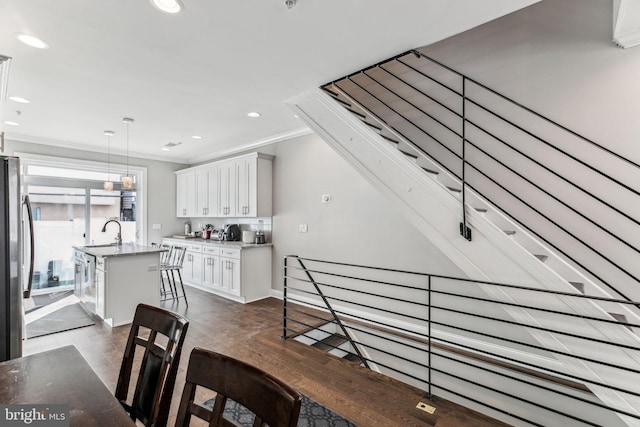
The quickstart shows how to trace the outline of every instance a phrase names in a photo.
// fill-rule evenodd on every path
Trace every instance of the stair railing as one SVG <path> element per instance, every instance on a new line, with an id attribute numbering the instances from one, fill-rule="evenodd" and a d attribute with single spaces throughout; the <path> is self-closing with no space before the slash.
<path id="1" fill-rule="evenodd" d="M 348 330 L 344 326 L 340 318 L 333 309 L 328 299 L 324 295 L 317 282 L 313 278 L 309 271 L 306 267 L 301 259 L 297 257 L 292 257 L 297 260 L 300 266 L 305 273 L 309 281 L 314 287 L 317 294 L 322 300 L 324 304 L 331 314 L 335 322 L 338 326 L 347 340 L 351 345 L 357 355 L 361 359 L 364 366 L 369 368 L 367 361 L 363 356 Z M 284 315 L 283 338 L 286 338 L 287 329 L 286 325 L 287 313 L 287 307 L 286 303 L 287 299 L 285 293 Z M 284 269 L 286 273 L 287 267 L 286 260 L 291 257 L 285 257 Z M 285 272 L 285 281 L 287 276 Z"/>
<path id="2" fill-rule="evenodd" d="M 623 289 L 613 284 L 633 280 L 633 286 L 640 285 L 640 270 L 631 259 L 640 254 L 640 220 L 628 212 L 633 203 L 640 204 L 640 192 L 613 174 L 640 176 L 640 165 L 464 75 L 416 50 L 412 50 L 322 86 L 325 90 L 345 96 L 350 104 L 362 110 L 383 128 L 411 146 L 460 183 L 462 212 L 459 232 L 471 241 L 471 230 L 468 225 L 467 210 L 478 206 L 469 206 L 468 195 L 472 192 L 475 198 L 493 207 L 594 280 L 626 300 L 633 299 L 628 295 L 629 284 Z M 570 172 L 572 168 L 589 177 L 599 180 L 595 190 L 589 190 Z M 565 163 L 559 165 L 540 158 L 535 150 L 557 156 Z M 605 163 L 620 162 L 606 171 L 594 164 L 603 155 L 608 157 Z M 602 242 L 610 240 L 618 252 L 609 255 L 599 248 Z M 558 219 L 557 211 L 538 208 L 541 199 L 545 205 L 557 205 L 565 219 Z M 595 204 L 593 210 L 607 212 L 599 217 L 586 212 L 583 206 L 586 202 Z M 577 148 L 560 145 L 565 138 L 574 138 Z M 575 224 L 591 227 L 593 239 Z M 408 118 L 403 106 L 410 107 L 414 113 Z M 532 120 L 537 124 L 535 132 L 527 127 Z M 559 182 L 550 188 L 539 182 Z M 610 186 L 611 191 L 597 190 L 598 186 Z M 510 115 L 521 113 L 526 117 L 513 119 Z M 620 200 L 612 201 L 611 195 L 621 194 Z M 604 214 L 611 222 L 603 224 L 601 218 Z M 543 136 L 558 132 L 560 136 Z M 534 143 L 541 148 L 529 149 Z"/>
<path id="3" fill-rule="evenodd" d="M 640 328 L 640 324 L 612 320 L 606 316 L 598 317 L 557 304 L 557 299 L 574 299 L 586 303 L 572 305 L 587 307 L 590 301 L 634 305 L 640 303 L 509 284 L 308 258 L 292 255 L 284 257 L 284 298 L 283 339 L 291 339 L 301 336 L 311 339 L 309 329 L 329 312 L 341 329 L 356 332 L 351 346 L 362 349 L 362 361 L 367 360 L 371 369 L 423 390 L 426 397 L 443 397 L 511 422 L 515 420 L 533 425 L 562 425 L 569 421 L 595 426 L 619 424 L 619 420 L 606 417 L 619 417 L 633 425 L 640 422 L 640 412 L 632 410 L 640 401 L 639 368 L 629 360 L 640 360 L 640 346 L 621 343 L 585 332 L 583 325 L 616 325 L 624 333 L 627 329 Z M 547 333 L 579 342 L 580 351 L 546 347 L 531 339 L 530 332 Z M 521 317 L 515 320 L 507 313 L 518 308 L 546 320 L 540 324 Z M 491 288 L 510 290 L 518 299 L 507 301 L 492 296 Z M 582 377 L 565 368 L 572 363 L 589 365 Z M 625 400 L 603 399 L 604 395 L 621 397 Z M 299 266 L 291 265 L 288 260 L 295 261 Z M 600 372 L 596 378 L 591 372 Z"/>

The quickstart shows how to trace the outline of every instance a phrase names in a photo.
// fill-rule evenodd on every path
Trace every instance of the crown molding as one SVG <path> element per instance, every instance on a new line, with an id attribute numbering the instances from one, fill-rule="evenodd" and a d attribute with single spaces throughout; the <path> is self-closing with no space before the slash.
<path id="1" fill-rule="evenodd" d="M 193 157 L 187 160 L 189 164 L 194 164 L 230 156 L 249 151 L 255 150 L 258 148 L 284 141 L 309 134 L 314 132 L 309 127 L 306 127 L 276 135 L 229 148 L 206 154 L 208 155 Z"/>

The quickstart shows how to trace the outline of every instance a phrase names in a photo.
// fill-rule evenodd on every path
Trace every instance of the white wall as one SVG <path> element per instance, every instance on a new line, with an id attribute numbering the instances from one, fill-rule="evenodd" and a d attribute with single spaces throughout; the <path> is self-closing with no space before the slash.
<path id="1" fill-rule="evenodd" d="M 269 152 L 275 155 L 273 173 L 273 241 L 274 245 L 273 288 L 282 291 L 282 268 L 284 255 L 292 255 L 336 261 L 464 277 L 463 273 L 397 212 L 394 207 L 340 157 L 318 136 L 311 134 L 272 146 Z M 323 204 L 320 197 L 325 194 L 331 195 L 331 203 Z M 302 233 L 298 231 L 300 223 L 308 225 L 308 233 Z"/>
<path id="2" fill-rule="evenodd" d="M 184 222 L 176 218 L 176 196 L 175 192 L 176 184 L 174 171 L 186 167 L 184 164 L 164 162 L 139 158 L 130 158 L 128 163 L 132 166 L 142 166 L 147 168 L 147 243 L 159 242 L 163 236 L 182 233 Z M 106 162 L 106 154 L 62 148 L 23 142 L 6 140 L 4 155 L 13 155 L 17 152 L 93 161 Z M 111 154 L 111 163 L 126 163 L 126 157 Z M 152 230 L 152 224 L 161 224 L 161 230 Z"/>

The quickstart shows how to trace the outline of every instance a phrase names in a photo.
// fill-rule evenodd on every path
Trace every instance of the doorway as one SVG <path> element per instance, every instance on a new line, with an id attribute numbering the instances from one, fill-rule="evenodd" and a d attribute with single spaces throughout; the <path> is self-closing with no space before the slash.
<path id="1" fill-rule="evenodd" d="M 30 197 L 34 223 L 34 249 L 35 257 L 31 299 L 25 300 L 25 321 L 28 338 L 93 324 L 93 319 L 78 320 L 85 315 L 75 294 L 75 283 L 77 264 L 74 259 L 74 247 L 95 244 L 106 244 L 114 242 L 119 227 L 108 227 L 102 231 L 106 221 L 113 219 L 118 220 L 122 226 L 122 241 L 140 243 L 140 233 L 138 194 L 141 190 L 139 184 L 132 190 L 122 190 L 119 184 L 114 185 L 114 191 L 103 190 L 103 183 L 106 179 L 114 180 L 114 173 L 107 178 L 102 170 L 93 163 L 70 167 L 67 162 L 56 165 L 25 159 L 22 163 L 22 193 Z"/>

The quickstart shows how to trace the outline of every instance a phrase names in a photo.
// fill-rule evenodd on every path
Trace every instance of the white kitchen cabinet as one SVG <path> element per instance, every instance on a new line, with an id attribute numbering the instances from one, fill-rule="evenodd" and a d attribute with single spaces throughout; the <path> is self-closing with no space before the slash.
<path id="1" fill-rule="evenodd" d="M 177 186 L 177 217 L 267 217 L 272 215 L 272 156 L 264 155 L 257 153 L 247 155 L 219 162 L 215 162 L 176 172 Z"/>
<path id="2" fill-rule="evenodd" d="M 197 212 L 197 206 L 196 202 L 197 198 L 196 193 L 196 175 L 194 171 L 188 171 L 184 172 L 180 172 L 176 173 L 176 213 L 177 217 L 187 217 L 196 216 Z"/>
<path id="3" fill-rule="evenodd" d="M 202 285 L 208 288 L 217 289 L 221 289 L 220 276 L 220 266 L 219 247 L 207 247 L 207 245 L 203 245 L 202 260 L 202 267 L 203 271 L 202 280 Z"/>
<path id="4" fill-rule="evenodd" d="M 191 239 L 187 243 L 181 239 L 164 238 L 162 244 L 184 246 L 188 248 L 183 267 L 183 280 L 185 284 L 243 303 L 253 301 L 270 296 L 271 292 L 272 244 L 257 245 L 228 242 L 199 241 Z"/>
<path id="5" fill-rule="evenodd" d="M 237 182 L 236 177 L 236 162 L 233 160 L 231 161 L 222 162 L 217 165 L 218 171 L 218 217 L 235 217 L 236 215 Z"/>
<path id="6" fill-rule="evenodd" d="M 217 180 L 217 166 L 213 165 L 203 169 L 200 169 L 195 172 L 196 180 L 196 216 L 207 217 L 213 217 L 217 216 L 218 191 Z"/>
<path id="7" fill-rule="evenodd" d="M 241 270 L 240 257 L 241 251 L 238 249 L 227 249 L 225 248 L 220 250 L 220 264 L 221 268 L 220 289 L 224 292 L 237 296 L 240 296 L 241 290 Z"/>
<path id="8" fill-rule="evenodd" d="M 190 245 L 184 245 L 187 249 L 183 263 L 182 275 L 183 281 L 198 285 L 202 285 L 202 260 L 201 245 L 188 244 Z"/>
<path id="9" fill-rule="evenodd" d="M 272 215 L 272 160 L 256 153 L 236 159 L 235 171 L 236 175 L 236 216 L 241 217 L 263 217 Z"/>

